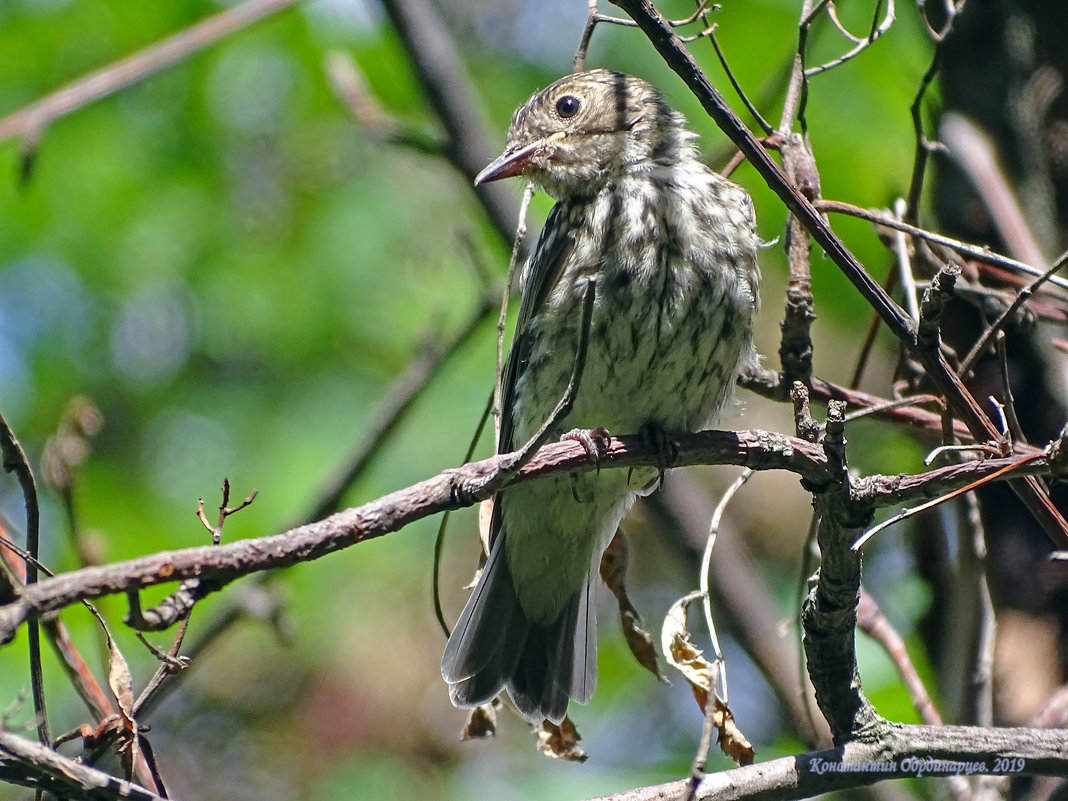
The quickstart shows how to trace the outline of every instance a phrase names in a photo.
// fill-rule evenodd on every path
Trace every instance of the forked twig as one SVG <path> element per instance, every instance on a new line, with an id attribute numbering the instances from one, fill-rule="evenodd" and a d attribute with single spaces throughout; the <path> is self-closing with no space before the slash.
<path id="1" fill-rule="evenodd" d="M 924 229 L 904 221 L 898 220 L 845 202 L 830 200 L 818 200 L 813 204 L 818 211 L 843 214 L 860 218 L 887 228 L 904 232 L 923 240 L 945 246 L 963 255 L 984 263 L 1005 268 L 1017 272 L 1041 278 L 1046 272 L 1042 269 L 997 253 L 991 250 Z M 1068 289 L 1068 280 L 1052 275 L 1046 281 L 1064 289 Z M 1057 263 L 1068 257 L 1067 253 L 1058 258 Z"/>
<path id="2" fill-rule="evenodd" d="M 886 6 L 885 14 L 883 14 L 884 0 L 877 0 L 870 29 L 866 36 L 858 37 L 850 33 L 839 19 L 833 2 L 821 3 L 820 8 L 825 7 L 827 15 L 834 26 L 854 47 L 845 53 L 825 63 L 805 70 L 806 77 L 811 77 L 835 68 L 858 56 L 889 30 L 895 19 L 895 0 L 885 0 Z M 805 23 L 811 24 L 814 15 L 810 15 Z"/>

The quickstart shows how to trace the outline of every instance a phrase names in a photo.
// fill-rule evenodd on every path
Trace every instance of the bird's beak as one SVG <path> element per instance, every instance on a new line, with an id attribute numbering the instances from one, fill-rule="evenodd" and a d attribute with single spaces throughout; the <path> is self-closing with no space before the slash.
<path id="1" fill-rule="evenodd" d="M 478 186 L 487 182 L 513 177 L 521 175 L 532 159 L 537 155 L 547 151 L 551 152 L 563 137 L 563 133 L 556 133 L 548 137 L 523 146 L 513 146 L 508 148 L 499 156 L 482 170 L 474 179 L 474 185 Z"/>

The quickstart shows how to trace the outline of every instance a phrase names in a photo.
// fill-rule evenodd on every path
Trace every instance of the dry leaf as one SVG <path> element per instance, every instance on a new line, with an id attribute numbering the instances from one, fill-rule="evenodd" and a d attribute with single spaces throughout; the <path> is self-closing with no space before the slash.
<path id="1" fill-rule="evenodd" d="M 695 646 L 687 629 L 686 614 L 690 603 L 701 598 L 703 593 L 697 592 L 682 598 L 673 605 L 666 616 L 662 631 L 662 647 L 668 662 L 682 673 L 689 683 L 702 713 L 708 714 L 707 706 L 712 679 L 715 674 L 715 666 L 702 656 L 702 651 Z M 728 706 L 718 695 L 713 694 L 712 721 L 718 731 L 717 741 L 724 754 L 738 765 L 742 766 L 752 764 L 756 751 L 739 729 Z"/>
<path id="2" fill-rule="evenodd" d="M 625 576 L 629 561 L 629 547 L 626 539 L 621 530 L 617 529 L 616 534 L 602 555 L 599 569 L 601 577 L 616 598 L 619 603 L 621 611 L 627 611 L 638 618 L 638 613 L 631 603 L 626 593 Z"/>
<path id="3" fill-rule="evenodd" d="M 667 679 L 660 670 L 655 646 L 650 635 L 640 627 L 641 617 L 627 595 L 625 583 L 625 575 L 629 559 L 629 549 L 626 539 L 621 530 L 617 530 L 616 534 L 603 555 L 600 564 L 600 575 L 617 600 L 619 607 L 621 623 L 626 642 L 632 654 L 638 662 L 660 680 L 667 683 Z"/>
<path id="4" fill-rule="evenodd" d="M 708 691 L 715 667 L 702 656 L 702 651 L 694 645 L 687 628 L 686 614 L 689 603 L 701 597 L 701 593 L 695 593 L 678 600 L 671 608 L 665 618 L 662 629 L 661 644 L 666 659 L 670 665 L 680 671 L 689 683 L 700 708 L 704 711 L 707 703 Z"/>
<path id="5" fill-rule="evenodd" d="M 495 736 L 496 730 L 496 706 L 500 703 L 496 698 L 492 702 L 474 707 L 469 713 L 466 724 L 461 734 L 461 740 L 466 741 L 474 739 L 482 739 Z"/>
<path id="6" fill-rule="evenodd" d="M 134 701 L 132 690 L 132 677 L 127 662 L 112 638 L 108 637 L 109 659 L 109 673 L 108 682 L 119 708 L 121 714 L 128 728 L 135 729 L 135 725 L 132 717 Z"/>
<path id="7" fill-rule="evenodd" d="M 576 745 L 581 738 L 570 718 L 565 716 L 558 726 L 547 720 L 543 721 L 537 732 L 539 750 L 547 756 L 558 759 L 577 762 L 583 762 L 588 758 L 588 754 Z"/>
<path id="8" fill-rule="evenodd" d="M 138 742 L 138 727 L 133 717 L 134 699 L 132 689 L 132 677 L 127 662 L 112 637 L 108 633 L 107 640 L 109 651 L 109 670 L 108 683 L 118 705 L 124 728 L 130 736 L 120 746 L 121 762 L 127 774 L 131 774 L 141 760 L 141 754 Z"/>
<path id="9" fill-rule="evenodd" d="M 713 722 L 719 732 L 717 741 L 724 754 L 739 766 L 745 766 L 754 763 L 755 749 L 738 728 L 734 720 L 733 715 L 729 708 L 717 695 L 714 700 Z"/>
<path id="10" fill-rule="evenodd" d="M 651 635 L 638 625 L 638 619 L 628 613 L 621 613 L 621 621 L 626 642 L 632 654 L 639 663 L 653 674 L 657 679 L 666 684 L 670 683 L 660 670 L 657 653 Z"/>

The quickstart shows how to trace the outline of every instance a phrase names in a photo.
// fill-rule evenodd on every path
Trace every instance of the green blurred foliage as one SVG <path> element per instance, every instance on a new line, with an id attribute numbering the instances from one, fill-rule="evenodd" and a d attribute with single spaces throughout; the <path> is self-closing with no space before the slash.
<path id="1" fill-rule="evenodd" d="M 19 184 L 20 142 L 0 142 L 0 407 L 35 462 L 73 395 L 89 395 L 106 419 L 75 487 L 78 522 L 102 561 L 208 542 L 194 514 L 198 497 L 212 511 L 226 475 L 237 499 L 258 488 L 257 502 L 226 523 L 225 539 L 271 534 L 302 520 L 324 482 L 360 437 L 375 405 L 428 338 L 446 338 L 468 315 L 483 291 L 469 250 L 502 274 L 509 248 L 489 228 L 464 179 L 439 159 L 385 145 L 354 124 L 324 77 L 323 58 L 334 47 L 353 55 L 387 112 L 421 132 L 439 128 L 380 9 L 368 0 L 314 0 L 251 27 L 139 84 L 56 120 L 42 134 L 27 184 Z M 437 669 L 443 638 L 432 616 L 429 583 L 434 520 L 290 572 L 272 585 L 284 592 L 292 637 L 284 643 L 260 620 L 239 625 L 201 656 L 178 690 L 145 721 L 172 793 L 184 798 L 577 798 L 675 778 L 686 773 L 701 724 L 687 689 L 658 685 L 631 662 L 607 613 L 598 694 L 591 707 L 574 713 L 593 759 L 582 768 L 541 758 L 525 728 L 505 715 L 497 742 L 459 745 L 462 715 L 451 709 Z M 907 108 L 930 53 L 917 23 L 904 12 L 889 34 L 862 57 L 813 81 L 807 116 L 826 196 L 881 207 L 906 190 L 914 142 Z M 221 9 L 213 2 L 126 3 L 113 0 L 0 0 L 0 116 Z M 581 0 L 493 4 L 440 2 L 462 46 L 492 139 L 500 143 L 513 106 L 569 68 L 586 9 Z M 345 498 L 357 504 L 459 463 L 493 378 L 493 326 L 489 324 L 429 388 L 380 457 Z M 796 36 L 796 2 L 724 2 L 716 31 L 738 78 L 774 123 Z M 655 81 L 691 120 L 711 161 L 722 165 L 731 151 L 681 83 L 635 30 L 606 26 L 595 35 L 587 64 L 629 70 Z M 833 380 L 847 380 L 856 346 L 854 332 L 869 313 L 832 266 L 815 253 L 817 371 Z M 735 647 L 734 712 L 764 758 L 797 749 L 759 678 Z M 918 452 L 910 439 L 875 426 L 858 428 L 857 467 L 885 472 L 916 469 Z M 445 563 L 446 604 L 455 614 L 475 555 L 473 511 L 456 515 Z M 43 486 L 43 561 L 56 570 L 76 567 L 60 503 Z M 772 365 L 785 269 L 780 243 L 766 249 L 763 346 Z M 653 629 L 671 601 L 696 579 L 675 566 L 636 591 Z M 46 676 L 54 732 L 62 732 L 88 719 L 48 653 Z M 763 568 L 786 618 L 796 613 L 798 552 L 779 546 L 780 561 Z M 0 707 L 28 686 L 24 636 L 0 652 Z M 780 239 L 786 216 L 777 201 L 744 165 L 735 176 L 755 194 L 764 240 Z M 890 259 L 867 226 L 835 220 L 858 255 L 881 280 Z M 866 685 L 886 715 L 908 718 L 907 702 L 893 673 L 874 667 Z M 63 615 L 88 661 L 104 676 L 99 634 L 87 614 L 75 607 Z M 156 664 L 135 639 L 119 633 L 139 691 Z M 196 608 L 190 639 L 239 591 L 232 587 Z M 831 29 L 813 32 L 813 61 L 842 52 Z M 735 103 L 708 41 L 690 47 Z M 18 527 L 22 500 L 9 479 L 3 483 L 3 511 Z M 123 604 L 113 597 L 98 604 L 118 630 Z M 848 21 L 863 30 L 871 11 L 845 3 Z M 745 397 L 750 426 L 767 402 Z M 534 229 L 550 204 L 542 197 L 531 212 Z M 676 17 L 690 12 L 682 0 L 662 5 Z M 774 539 L 804 535 L 791 527 L 764 533 Z M 918 609 L 895 620 L 907 634 Z M 887 392 L 880 370 L 868 388 Z M 0 799 L 24 796 L 0 787 Z"/>

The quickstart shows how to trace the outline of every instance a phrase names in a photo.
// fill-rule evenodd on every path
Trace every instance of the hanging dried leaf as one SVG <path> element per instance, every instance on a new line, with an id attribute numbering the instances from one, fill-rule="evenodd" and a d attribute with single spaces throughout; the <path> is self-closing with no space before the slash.
<path id="1" fill-rule="evenodd" d="M 701 593 L 695 593 L 681 599 L 672 606 L 665 618 L 662 629 L 661 644 L 666 659 L 670 665 L 680 671 L 689 683 L 700 708 L 703 712 L 706 707 L 710 682 L 714 674 L 714 666 L 703 657 L 702 651 L 695 646 L 687 629 L 686 614 L 689 603 L 701 597 Z"/>
<path id="2" fill-rule="evenodd" d="M 702 651 L 695 646 L 687 629 L 686 614 L 689 603 L 701 598 L 703 593 L 695 592 L 681 599 L 672 606 L 665 619 L 662 631 L 662 648 L 669 663 L 683 674 L 689 683 L 702 713 L 708 714 L 709 689 L 716 674 L 716 666 L 703 657 Z M 717 741 L 724 754 L 738 765 L 743 766 L 753 763 L 755 749 L 738 728 L 729 707 L 718 695 L 713 694 L 712 721 L 718 732 Z"/>
<path id="3" fill-rule="evenodd" d="M 660 681 L 666 684 L 670 683 L 666 676 L 660 670 L 657 652 L 651 635 L 638 625 L 638 619 L 628 613 L 621 613 L 621 621 L 626 642 L 632 654 L 639 663 L 648 670 Z"/>
<path id="4" fill-rule="evenodd" d="M 729 708 L 717 695 L 714 700 L 713 721 L 718 731 L 717 741 L 723 753 L 737 765 L 742 766 L 750 765 L 754 760 L 755 750 L 751 744 L 738 728 Z"/>
<path id="5" fill-rule="evenodd" d="M 466 741 L 474 739 L 483 739 L 496 736 L 496 706 L 500 704 L 496 698 L 490 703 L 481 705 L 474 708 L 469 713 L 466 724 L 461 734 L 461 740 Z"/>
<path id="6" fill-rule="evenodd" d="M 127 728 L 132 730 L 136 728 L 133 718 L 133 708 L 134 702 L 132 688 L 132 677 L 127 662 L 112 638 L 108 637 L 109 659 L 109 673 L 108 682 Z"/>
<path id="7" fill-rule="evenodd" d="M 558 726 L 546 719 L 537 730 L 538 744 L 539 749 L 544 755 L 554 758 L 577 762 L 585 762 L 589 755 L 576 744 L 582 739 L 570 718 L 566 716 Z"/>
<path id="8" fill-rule="evenodd" d="M 603 555 L 600 564 L 600 575 L 617 600 L 619 607 L 621 623 L 626 642 L 635 659 L 661 681 L 668 683 L 659 667 L 657 654 L 652 638 L 640 625 L 641 617 L 627 595 L 625 583 L 625 576 L 629 560 L 629 549 L 627 541 L 621 530 L 617 530 L 616 534 Z"/>
<path id="9" fill-rule="evenodd" d="M 629 545 L 621 529 L 617 529 L 617 532 L 602 556 L 599 569 L 601 577 L 618 601 L 621 611 L 630 612 L 634 617 L 639 617 L 638 613 L 627 596 L 625 584 L 625 576 L 629 562 Z"/>

